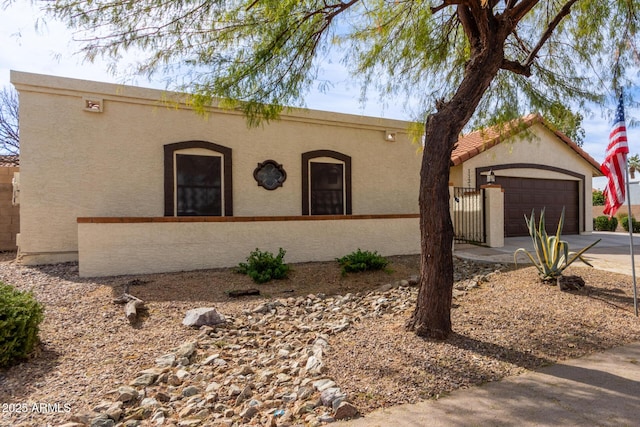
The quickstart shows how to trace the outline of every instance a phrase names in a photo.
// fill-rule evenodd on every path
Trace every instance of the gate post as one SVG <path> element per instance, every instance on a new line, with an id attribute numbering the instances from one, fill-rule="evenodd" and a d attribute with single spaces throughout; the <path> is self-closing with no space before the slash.
<path id="1" fill-rule="evenodd" d="M 494 184 L 481 185 L 485 195 L 485 204 L 484 208 L 485 214 L 485 222 L 486 244 L 490 247 L 504 247 L 504 191 L 500 185 Z"/>
<path id="2" fill-rule="evenodd" d="M 456 232 L 455 228 L 454 215 L 454 187 L 453 182 L 449 182 L 449 209 L 451 221 L 454 227 L 454 237 Z M 455 249 L 455 237 L 452 242 L 452 253 Z"/>

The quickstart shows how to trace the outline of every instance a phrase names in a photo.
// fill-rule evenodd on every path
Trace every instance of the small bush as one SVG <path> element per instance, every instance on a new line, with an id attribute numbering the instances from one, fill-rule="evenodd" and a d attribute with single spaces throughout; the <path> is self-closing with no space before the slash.
<path id="1" fill-rule="evenodd" d="M 33 296 L 30 292 L 21 292 L 10 286 L 0 282 L 0 368 L 9 366 L 28 356 L 33 350 L 38 340 L 38 327 L 43 319 L 43 307 Z"/>
<path id="2" fill-rule="evenodd" d="M 628 215 L 623 215 L 625 216 L 621 216 L 621 224 L 625 231 L 629 232 L 629 219 Z M 632 227 L 633 233 L 640 233 L 640 222 L 636 221 L 634 217 L 632 217 Z"/>
<path id="3" fill-rule="evenodd" d="M 360 272 L 370 270 L 380 270 L 385 269 L 388 264 L 388 260 L 376 252 L 364 251 L 358 250 L 336 260 L 341 266 L 342 275 L 352 272 Z"/>
<path id="4" fill-rule="evenodd" d="M 609 219 L 607 216 L 604 215 L 594 218 L 594 229 L 597 231 L 615 231 L 617 227 L 618 223 L 617 218 L 613 217 Z"/>
<path id="5" fill-rule="evenodd" d="M 257 283 L 265 283 L 273 279 L 281 279 L 286 278 L 290 268 L 283 261 L 286 251 L 280 248 L 277 257 L 270 252 L 266 251 L 260 251 L 257 247 L 247 259 L 247 263 L 240 263 L 236 269 L 236 272 L 247 275 L 253 279 Z"/>

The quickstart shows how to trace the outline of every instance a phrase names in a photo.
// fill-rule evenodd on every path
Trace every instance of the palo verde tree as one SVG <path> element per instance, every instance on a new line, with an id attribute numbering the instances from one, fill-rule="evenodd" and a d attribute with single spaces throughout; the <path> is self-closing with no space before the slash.
<path id="1" fill-rule="evenodd" d="M 226 105 L 244 110 L 251 124 L 276 118 L 285 106 L 303 105 L 304 96 L 315 83 L 322 60 L 331 53 L 343 55 L 343 61 L 366 90 L 418 99 L 423 114 L 424 134 L 419 200 L 422 255 L 419 294 L 414 313 L 406 325 L 420 335 L 441 339 L 451 332 L 450 311 L 453 285 L 452 228 L 449 212 L 448 193 L 450 154 L 461 131 L 472 126 L 502 123 L 534 111 L 566 130 L 575 130 L 582 117 L 578 113 L 587 101 L 602 101 L 613 75 L 611 64 L 616 63 L 619 77 L 634 58 L 639 0 L 219 0 L 53 0 L 44 3 L 52 15 L 76 30 L 88 59 L 103 55 L 117 61 L 125 50 L 134 50 L 140 61 L 133 71 L 145 75 L 161 73 L 177 88 L 192 92 L 195 106 L 204 106 L 219 98 Z"/>
<path id="2" fill-rule="evenodd" d="M 18 96 L 16 91 L 5 87 L 0 92 L 0 154 L 8 154 L 17 155 L 19 152 L 19 117 Z"/>

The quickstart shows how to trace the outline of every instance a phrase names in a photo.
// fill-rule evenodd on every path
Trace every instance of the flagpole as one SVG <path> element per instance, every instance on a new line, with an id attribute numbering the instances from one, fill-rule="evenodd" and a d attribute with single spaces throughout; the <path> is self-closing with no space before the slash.
<path id="1" fill-rule="evenodd" d="M 635 262 L 634 255 L 633 232 L 633 219 L 631 207 L 630 192 L 630 182 L 629 174 L 628 161 L 625 167 L 626 179 L 626 188 L 627 198 L 628 214 L 627 221 L 628 219 L 629 239 L 630 245 L 631 265 L 633 281 L 633 290 L 634 306 L 635 314 L 638 318 L 638 313 L 637 290 L 636 281 Z"/>

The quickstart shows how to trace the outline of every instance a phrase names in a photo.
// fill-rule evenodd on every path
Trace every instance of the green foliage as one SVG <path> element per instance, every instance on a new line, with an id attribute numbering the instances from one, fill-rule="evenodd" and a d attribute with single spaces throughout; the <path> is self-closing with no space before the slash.
<path id="1" fill-rule="evenodd" d="M 603 191 L 602 191 L 598 189 L 594 189 L 592 192 L 592 202 L 593 206 L 604 206 L 605 202 Z"/>
<path id="2" fill-rule="evenodd" d="M 340 264 L 342 275 L 352 272 L 360 272 L 374 270 L 380 270 L 385 269 L 388 264 L 388 260 L 376 252 L 362 251 L 358 248 L 357 250 L 341 258 L 337 258 L 336 261 Z"/>
<path id="3" fill-rule="evenodd" d="M 613 217 L 610 218 L 604 215 L 594 218 L 594 229 L 597 231 L 615 231 L 617 227 L 618 223 L 617 218 Z"/>
<path id="4" fill-rule="evenodd" d="M 620 216 L 620 220 L 621 224 L 625 231 L 629 232 L 629 218 L 627 214 Z M 632 232 L 635 233 L 640 233 L 640 222 L 636 221 L 634 217 L 632 215 Z"/>
<path id="5" fill-rule="evenodd" d="M 582 255 L 601 240 L 601 238 L 586 247 L 575 253 L 569 251 L 569 243 L 561 239 L 561 235 L 564 221 L 564 209 L 563 209 L 557 228 L 556 234 L 552 236 L 547 235 L 545 228 L 544 208 L 540 215 L 539 223 L 536 229 L 535 216 L 533 209 L 530 218 L 525 218 L 534 247 L 535 257 L 528 251 L 524 248 L 518 248 L 514 254 L 514 260 L 517 265 L 517 254 L 521 252 L 526 254 L 537 269 L 540 277 L 544 281 L 551 281 L 562 275 L 562 272 L 575 261 L 579 259 L 587 265 L 592 266 Z"/>
<path id="6" fill-rule="evenodd" d="M 18 291 L 13 287 L 0 282 L 0 368 L 9 366 L 26 357 L 32 352 L 38 340 L 38 327 L 43 319 L 43 307 L 36 300 L 31 293 Z"/>
<path id="7" fill-rule="evenodd" d="M 448 2 L 365 0 L 354 1 L 322 0 L 241 0 L 229 2 L 163 1 L 158 0 L 82 2 L 74 0 L 56 0 L 46 4 L 47 13 L 74 29 L 76 38 L 83 41 L 83 52 L 89 60 L 100 58 L 111 59 L 116 71 L 125 51 L 135 52 L 137 60 L 132 72 L 149 76 L 160 73 L 169 86 L 195 93 L 191 103 L 202 109 L 220 98 L 226 106 L 243 109 L 253 124 L 262 119 L 274 119 L 288 105 L 303 106 L 307 91 L 317 85 L 322 89 L 330 84 L 318 79 L 324 63 L 342 63 L 362 84 L 364 100 L 371 89 L 378 93 L 383 101 L 393 96 L 411 103 L 416 119 L 424 121 L 426 112 L 437 110 L 436 103 L 450 100 L 468 74 L 466 69 L 474 65 L 473 57 L 486 51 L 487 38 L 503 31 L 496 25 L 507 25 L 506 39 L 495 39 L 504 55 L 497 59 L 499 72 L 492 77 L 486 93 L 471 120 L 473 128 L 513 119 L 533 111 L 542 113 L 548 120 L 580 144 L 584 134 L 580 128 L 587 101 L 602 101 L 609 89 L 602 81 L 623 79 L 625 68 L 636 66 L 633 60 L 639 4 L 637 0 L 606 2 L 598 0 L 583 0 L 571 5 L 571 13 L 565 13 L 567 1 L 541 2 Z M 618 66 L 611 76 L 614 62 Z"/>
<path id="8" fill-rule="evenodd" d="M 257 283 L 265 283 L 273 279 L 282 279 L 287 277 L 290 267 L 283 262 L 286 251 L 280 248 L 277 257 L 270 252 L 266 251 L 260 251 L 257 247 L 249 256 L 246 263 L 240 263 L 236 269 L 236 272 L 247 275 L 253 279 Z"/>

